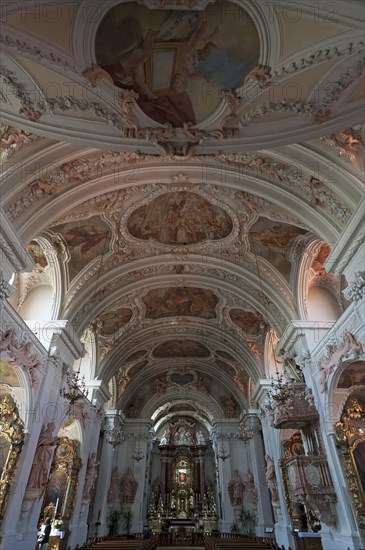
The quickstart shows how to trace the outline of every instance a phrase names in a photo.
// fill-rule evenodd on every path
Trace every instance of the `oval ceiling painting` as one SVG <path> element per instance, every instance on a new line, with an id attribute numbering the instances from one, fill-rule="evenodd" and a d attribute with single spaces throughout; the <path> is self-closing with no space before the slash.
<path id="1" fill-rule="evenodd" d="M 210 116 L 221 102 L 221 92 L 241 87 L 245 77 L 259 62 L 259 37 L 255 26 L 249 15 L 235 3 L 219 0 L 213 5 L 209 5 L 202 11 L 162 9 L 149 9 L 136 3 L 128 2 L 114 6 L 105 16 L 98 27 L 95 43 L 95 52 L 98 65 L 108 73 L 116 86 L 125 89 L 134 89 L 138 94 L 137 104 L 150 118 L 162 124 L 169 123 L 176 127 L 182 127 L 185 122 L 198 123 Z"/>
<path id="2" fill-rule="evenodd" d="M 155 319 L 162 317 L 189 316 L 200 317 L 206 319 L 211 319 L 216 317 L 216 313 L 215 309 L 218 302 L 217 296 L 210 290 L 200 288 L 180 287 L 174 287 L 172 288 L 166 288 L 154 289 L 148 292 L 142 299 L 146 308 L 146 318 Z"/>
<path id="3" fill-rule="evenodd" d="M 130 216 L 128 220 L 128 229 L 131 235 L 142 240 L 154 239 L 162 244 L 177 245 L 186 245 L 198 243 L 207 240 L 216 240 L 221 239 L 229 235 L 233 226 L 230 218 L 223 209 L 211 204 L 204 198 L 194 193 L 182 191 L 178 192 L 167 193 L 154 199 L 151 203 L 137 208 Z"/>
<path id="4" fill-rule="evenodd" d="M 165 357 L 208 357 L 210 354 L 209 349 L 201 343 L 191 340 L 172 340 L 163 343 L 159 345 L 154 349 L 153 354 L 156 357 L 164 358 Z"/>

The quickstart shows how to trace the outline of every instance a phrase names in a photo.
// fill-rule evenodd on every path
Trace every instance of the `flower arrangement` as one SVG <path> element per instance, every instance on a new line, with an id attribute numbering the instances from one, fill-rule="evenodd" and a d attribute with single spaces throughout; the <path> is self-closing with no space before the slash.
<path id="1" fill-rule="evenodd" d="M 55 519 L 53 523 L 53 527 L 56 529 L 61 529 L 63 525 L 63 520 L 59 519 Z"/>

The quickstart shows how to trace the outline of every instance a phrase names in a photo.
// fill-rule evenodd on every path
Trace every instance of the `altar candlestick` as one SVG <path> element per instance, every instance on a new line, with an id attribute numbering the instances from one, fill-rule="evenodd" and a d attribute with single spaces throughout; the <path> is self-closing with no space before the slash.
<path id="1" fill-rule="evenodd" d="M 57 498 L 56 505 L 55 504 L 54 518 L 56 518 L 56 514 L 58 509 L 59 502 L 59 498 Z"/>

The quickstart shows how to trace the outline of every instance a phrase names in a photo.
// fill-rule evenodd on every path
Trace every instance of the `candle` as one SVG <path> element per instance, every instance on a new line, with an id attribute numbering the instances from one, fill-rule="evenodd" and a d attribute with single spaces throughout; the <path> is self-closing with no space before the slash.
<path id="1" fill-rule="evenodd" d="M 56 518 L 56 514 L 58 509 L 59 502 L 59 498 L 57 498 L 56 505 L 55 504 L 54 518 Z"/>

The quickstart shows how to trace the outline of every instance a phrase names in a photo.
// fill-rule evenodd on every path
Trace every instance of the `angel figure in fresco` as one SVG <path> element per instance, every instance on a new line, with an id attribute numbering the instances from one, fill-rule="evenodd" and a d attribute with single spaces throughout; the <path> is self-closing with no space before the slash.
<path id="1" fill-rule="evenodd" d="M 260 232 L 258 236 L 262 244 L 269 246 L 275 245 L 280 248 L 285 248 L 296 235 L 295 228 L 291 228 L 294 230 L 289 230 L 285 231 L 281 224 L 277 224 L 279 225 L 274 225 L 271 229 Z M 254 233 L 251 234 L 254 235 Z"/>
<path id="2" fill-rule="evenodd" d="M 84 254 L 108 237 L 108 230 L 104 230 L 96 226 L 88 225 L 84 225 L 82 226 L 69 229 L 65 235 L 65 237 L 69 245 L 75 247 L 81 245 L 80 251 Z"/>
<path id="3" fill-rule="evenodd" d="M 218 47 L 211 41 L 208 41 L 203 48 L 197 50 L 197 45 L 206 30 L 207 25 L 207 21 L 202 21 L 200 25 L 190 34 L 189 38 L 180 45 L 179 64 L 179 69 L 173 78 L 172 87 L 177 91 L 182 91 L 186 90 L 189 79 L 193 78 L 207 81 L 207 78 L 194 72 L 194 67 L 207 58 L 211 50 Z"/>
<path id="4" fill-rule="evenodd" d="M 151 52 L 154 38 L 158 35 L 159 30 L 148 29 L 143 39 L 142 37 L 139 22 L 132 18 L 128 18 L 120 22 L 122 28 L 128 29 L 130 36 L 133 36 L 132 43 L 127 47 L 115 53 L 115 57 L 118 61 L 112 65 L 104 66 L 105 70 L 113 74 L 116 80 L 116 84 L 123 87 L 131 88 L 148 98 L 153 99 L 157 97 L 148 86 L 145 79 L 144 64 L 147 60 Z"/>

